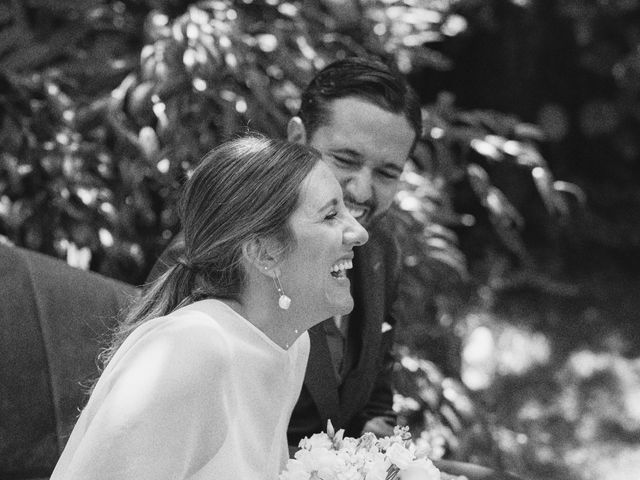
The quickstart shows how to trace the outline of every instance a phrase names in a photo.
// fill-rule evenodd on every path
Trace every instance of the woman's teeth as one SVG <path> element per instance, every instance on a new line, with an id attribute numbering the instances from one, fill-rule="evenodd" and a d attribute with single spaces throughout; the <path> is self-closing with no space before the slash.
<path id="1" fill-rule="evenodd" d="M 344 276 L 346 270 L 353 268 L 352 260 L 345 260 L 340 262 L 333 265 L 330 272 L 334 277 L 338 278 Z"/>

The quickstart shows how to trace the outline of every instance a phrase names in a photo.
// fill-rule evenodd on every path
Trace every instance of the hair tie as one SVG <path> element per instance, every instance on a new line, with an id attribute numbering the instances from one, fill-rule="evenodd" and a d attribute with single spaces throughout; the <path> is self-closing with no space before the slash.
<path id="1" fill-rule="evenodd" d="M 192 269 L 192 265 L 190 261 L 183 257 L 179 257 L 177 261 L 177 265 L 179 265 L 185 268 L 190 270 Z"/>

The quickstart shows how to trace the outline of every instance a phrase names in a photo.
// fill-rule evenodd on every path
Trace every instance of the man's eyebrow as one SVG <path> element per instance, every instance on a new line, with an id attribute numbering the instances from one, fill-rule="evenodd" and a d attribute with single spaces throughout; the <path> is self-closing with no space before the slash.
<path id="1" fill-rule="evenodd" d="M 345 154 L 359 160 L 363 159 L 363 155 L 359 152 L 355 150 L 348 148 L 338 148 L 336 149 L 331 149 L 329 150 L 331 154 Z M 393 162 L 383 164 L 382 168 L 390 168 L 402 173 L 404 169 L 404 166 L 399 166 Z"/>
<path id="2" fill-rule="evenodd" d="M 330 152 L 333 153 L 346 154 L 353 157 L 359 158 L 363 157 L 361 153 L 355 150 L 348 148 L 337 148 L 335 149 L 330 149 Z"/>

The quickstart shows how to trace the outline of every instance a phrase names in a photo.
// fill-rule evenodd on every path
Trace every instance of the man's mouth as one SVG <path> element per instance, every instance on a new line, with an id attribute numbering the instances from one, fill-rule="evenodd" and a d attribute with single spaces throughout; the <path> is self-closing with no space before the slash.
<path id="1" fill-rule="evenodd" d="M 365 209 L 357 208 L 348 208 L 349 212 L 355 219 L 359 219 L 359 218 L 364 216 L 365 212 L 366 212 Z"/>
<path id="2" fill-rule="evenodd" d="M 355 219 L 359 221 L 365 218 L 370 209 L 369 207 L 358 205 L 351 203 L 347 203 L 346 205 L 349 212 Z"/>
<path id="3" fill-rule="evenodd" d="M 353 264 L 351 259 L 343 259 L 334 264 L 331 268 L 330 272 L 331 276 L 337 279 L 346 278 L 346 270 L 353 268 Z"/>

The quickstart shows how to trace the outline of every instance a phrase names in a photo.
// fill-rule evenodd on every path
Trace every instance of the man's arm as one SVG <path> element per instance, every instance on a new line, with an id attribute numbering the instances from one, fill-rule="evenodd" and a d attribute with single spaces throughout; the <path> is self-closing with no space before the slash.
<path id="1" fill-rule="evenodd" d="M 362 432 L 373 432 L 377 437 L 391 435 L 393 432 L 393 428 L 397 422 L 397 416 L 393 409 L 393 397 L 392 378 L 394 362 L 394 358 L 391 352 L 393 344 L 393 330 L 384 333 L 381 346 L 381 355 L 383 355 L 383 361 L 375 382 L 368 402 L 361 414 L 361 420 L 363 424 Z"/>

